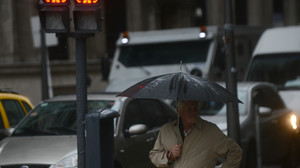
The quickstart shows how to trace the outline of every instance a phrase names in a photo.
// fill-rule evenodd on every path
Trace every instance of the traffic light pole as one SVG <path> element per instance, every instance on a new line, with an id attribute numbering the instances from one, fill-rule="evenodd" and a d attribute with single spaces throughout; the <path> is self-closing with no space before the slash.
<path id="1" fill-rule="evenodd" d="M 41 69 L 42 83 L 41 81 L 42 87 L 42 100 L 48 99 L 49 97 L 49 89 L 47 73 L 47 50 L 45 42 L 45 32 L 42 28 L 40 31 L 41 43 Z"/>
<path id="2" fill-rule="evenodd" d="M 75 37 L 76 41 L 76 91 L 77 101 L 76 106 L 77 112 L 77 139 L 78 161 L 78 168 L 85 168 L 86 166 L 85 157 L 86 151 L 85 146 L 86 148 L 85 141 L 85 135 L 86 125 L 85 116 L 87 113 L 87 69 L 86 52 L 87 54 L 86 39 L 91 36 L 93 35 L 90 34 L 74 34 L 73 36 Z"/>
<path id="3" fill-rule="evenodd" d="M 86 132 L 86 123 L 85 116 L 87 113 L 87 67 L 86 54 L 87 52 L 86 41 L 88 37 L 94 36 L 94 33 L 100 32 L 102 19 L 101 14 L 101 5 L 100 0 L 86 1 L 74 1 L 68 0 L 62 1 L 58 1 L 38 0 L 37 5 L 39 12 L 41 26 L 45 32 L 52 33 L 56 33 L 57 36 L 68 36 L 72 37 L 76 39 L 76 108 L 77 122 L 76 120 L 77 128 L 77 144 L 78 158 L 77 162 L 78 164 L 78 168 L 86 168 L 86 142 L 85 138 Z M 72 20 L 70 17 L 70 7 L 74 6 L 73 11 L 74 27 L 74 31 L 70 32 L 70 21 Z M 47 95 L 43 96 L 43 100 L 44 99 Z"/>
<path id="4" fill-rule="evenodd" d="M 234 42 L 234 36 L 232 20 L 232 4 L 231 0 L 225 0 L 225 13 L 224 38 L 226 50 L 225 49 L 226 63 L 226 69 L 227 75 L 226 86 L 229 91 L 234 95 L 237 96 L 237 92 L 236 65 L 235 61 Z M 230 137 L 234 140 L 240 145 L 241 145 L 240 138 L 240 127 L 239 120 L 238 103 L 228 103 L 227 106 L 227 120 L 228 136 Z"/>

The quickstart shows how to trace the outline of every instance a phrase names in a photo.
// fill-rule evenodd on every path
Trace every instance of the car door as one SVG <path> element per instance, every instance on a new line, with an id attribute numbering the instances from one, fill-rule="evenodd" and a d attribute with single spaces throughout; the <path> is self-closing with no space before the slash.
<path id="1" fill-rule="evenodd" d="M 141 168 L 139 167 L 147 168 L 154 167 L 151 162 L 149 158 L 149 152 L 153 147 L 160 128 L 163 124 L 170 120 L 174 119 L 174 113 L 168 117 L 168 113 L 172 114 L 171 110 L 169 109 L 160 101 L 152 99 L 133 99 L 128 105 L 125 112 L 123 125 L 124 141 L 124 148 L 123 152 L 125 153 L 126 163 L 127 161 L 127 167 L 134 168 Z M 147 126 L 147 131 L 139 134 L 129 134 L 129 128 L 136 124 L 143 124 Z"/>
<path id="2" fill-rule="evenodd" d="M 257 105 L 261 107 L 268 107 L 272 112 L 266 115 L 260 114 L 260 126 L 261 144 L 262 156 L 264 162 L 272 162 L 281 159 L 288 151 L 288 137 L 286 128 L 287 124 L 286 120 L 288 116 L 285 110 L 285 106 L 277 92 L 272 89 L 266 87 L 262 89 L 258 89 L 255 94 L 254 101 L 254 105 Z"/>

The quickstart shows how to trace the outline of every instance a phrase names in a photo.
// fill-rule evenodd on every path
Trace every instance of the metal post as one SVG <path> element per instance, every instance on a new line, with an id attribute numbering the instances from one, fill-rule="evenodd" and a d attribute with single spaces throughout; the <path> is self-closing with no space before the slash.
<path id="1" fill-rule="evenodd" d="M 226 86 L 229 91 L 234 95 L 237 96 L 237 86 L 236 81 L 237 83 L 236 74 L 235 54 L 234 49 L 234 37 L 232 21 L 232 13 L 231 9 L 232 5 L 231 0 L 225 0 L 225 16 L 224 35 L 224 39 L 226 48 L 225 52 L 226 60 L 226 67 L 227 75 Z M 239 120 L 238 103 L 228 103 L 227 106 L 227 118 L 228 136 L 232 138 L 234 140 L 239 144 L 241 145 L 240 140 L 240 127 Z"/>
<path id="2" fill-rule="evenodd" d="M 255 110 L 255 127 L 256 143 L 256 147 L 257 163 L 257 168 L 261 168 L 262 166 L 261 148 L 261 144 L 260 127 L 260 121 L 259 110 L 259 106 L 257 104 L 254 106 Z"/>
<path id="3" fill-rule="evenodd" d="M 47 72 L 47 50 L 45 42 L 45 32 L 42 28 L 40 31 L 41 41 L 41 70 L 42 82 L 41 80 L 42 88 L 42 100 L 48 99 L 49 98 L 49 94 L 48 89 L 49 91 Z"/>
<path id="4" fill-rule="evenodd" d="M 85 115 L 87 112 L 87 75 L 86 54 L 86 36 L 83 35 L 81 36 L 76 37 L 76 86 L 77 102 L 76 106 L 77 114 L 77 140 L 78 160 L 78 168 L 85 168 L 85 119 Z"/>

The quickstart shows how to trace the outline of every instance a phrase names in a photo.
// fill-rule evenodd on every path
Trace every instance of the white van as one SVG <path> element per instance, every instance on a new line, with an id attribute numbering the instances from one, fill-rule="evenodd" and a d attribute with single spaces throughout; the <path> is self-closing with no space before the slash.
<path id="1" fill-rule="evenodd" d="M 286 27 L 271 28 L 266 30 L 261 37 L 253 53 L 252 59 L 246 77 L 246 81 L 263 81 L 270 82 L 276 84 L 279 90 L 280 90 L 280 94 L 288 107 L 294 110 L 300 114 L 300 47 L 300 26 L 290 26 Z"/>
<path id="2" fill-rule="evenodd" d="M 225 67 L 224 46 L 222 38 L 223 36 L 223 28 L 215 26 L 182 28 L 163 30 L 144 31 L 136 32 L 126 32 L 120 35 L 120 36 L 116 43 L 116 48 L 109 76 L 108 86 L 106 91 L 121 91 L 141 80 L 150 77 L 163 74 L 182 71 L 182 72 L 189 73 L 213 80 L 217 81 L 221 81 L 225 79 Z M 238 70 L 245 67 L 251 57 L 252 50 L 263 30 L 257 29 L 260 31 L 253 31 L 253 28 L 248 28 L 242 27 L 237 29 L 239 39 L 236 43 L 240 48 L 238 49 L 239 57 L 236 59 L 240 59 L 243 63 L 239 64 Z M 240 76 L 244 76 L 245 70 L 238 71 Z M 182 65 L 179 64 L 182 60 Z"/>

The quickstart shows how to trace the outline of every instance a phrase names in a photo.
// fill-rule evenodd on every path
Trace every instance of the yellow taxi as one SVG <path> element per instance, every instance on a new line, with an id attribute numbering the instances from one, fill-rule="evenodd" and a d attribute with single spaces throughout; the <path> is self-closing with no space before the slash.
<path id="1" fill-rule="evenodd" d="M 25 96 L 19 94 L 13 91 L 4 89 L 0 89 L 0 140 L 7 136 L 8 132 L 7 133 L 8 129 L 14 127 L 33 107 L 33 106 L 29 98 Z"/>

